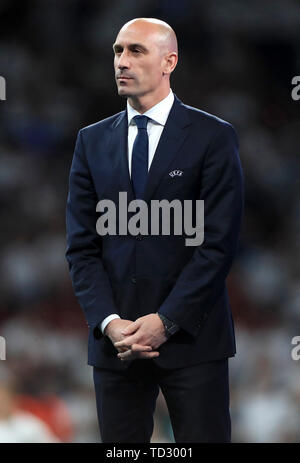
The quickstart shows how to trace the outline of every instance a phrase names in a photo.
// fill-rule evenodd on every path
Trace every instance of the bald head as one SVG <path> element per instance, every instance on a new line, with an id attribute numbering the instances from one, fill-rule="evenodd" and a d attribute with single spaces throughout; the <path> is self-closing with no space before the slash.
<path id="1" fill-rule="evenodd" d="M 177 64 L 178 58 L 178 52 L 177 41 L 175 33 L 171 26 L 161 20 L 153 18 L 136 18 L 123 25 L 118 34 L 115 42 L 113 48 L 115 55 L 114 63 L 115 69 L 115 74 L 119 95 L 129 98 L 132 105 L 136 107 L 141 104 L 141 99 L 148 102 L 146 106 L 153 105 L 167 96 L 170 90 L 170 76 Z"/>
<path id="2" fill-rule="evenodd" d="M 166 53 L 173 52 L 178 54 L 178 47 L 176 35 L 174 31 L 169 24 L 161 20 L 154 18 L 137 18 L 126 22 L 119 32 L 126 30 L 138 30 L 146 36 L 146 35 L 152 38 L 160 49 L 161 52 Z"/>

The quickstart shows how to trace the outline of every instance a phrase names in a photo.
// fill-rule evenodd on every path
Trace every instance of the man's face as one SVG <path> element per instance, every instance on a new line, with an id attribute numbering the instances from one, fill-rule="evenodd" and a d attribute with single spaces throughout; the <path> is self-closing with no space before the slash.
<path id="1" fill-rule="evenodd" d="M 159 47 L 159 33 L 155 31 L 150 31 L 145 28 L 136 25 L 132 25 L 120 31 L 113 47 L 114 51 L 114 60 L 115 76 L 119 95 L 126 97 L 139 97 L 157 90 L 162 84 L 164 58 Z"/>

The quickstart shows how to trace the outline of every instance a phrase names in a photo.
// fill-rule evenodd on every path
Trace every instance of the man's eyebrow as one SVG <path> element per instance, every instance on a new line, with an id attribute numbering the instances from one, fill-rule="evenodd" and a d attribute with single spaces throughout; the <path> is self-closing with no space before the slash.
<path id="1" fill-rule="evenodd" d="M 113 49 L 114 50 L 118 48 L 122 48 L 121 45 L 120 45 L 116 43 L 114 43 L 112 47 Z"/>
<path id="2" fill-rule="evenodd" d="M 140 43 L 132 43 L 128 45 L 128 48 L 131 49 L 137 48 L 141 49 L 146 52 L 149 50 L 146 47 Z M 119 50 L 124 48 L 121 44 L 115 43 L 113 45 L 113 50 Z"/>
<path id="3" fill-rule="evenodd" d="M 135 44 L 131 44 L 130 43 L 129 48 L 139 48 L 143 50 L 144 51 L 148 51 L 148 49 L 143 45 L 139 43 L 133 43 Z"/>

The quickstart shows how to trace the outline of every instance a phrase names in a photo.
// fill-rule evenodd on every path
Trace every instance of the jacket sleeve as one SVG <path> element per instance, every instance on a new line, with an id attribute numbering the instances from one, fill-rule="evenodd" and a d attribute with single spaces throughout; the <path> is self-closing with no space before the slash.
<path id="1" fill-rule="evenodd" d="M 244 191 L 243 176 L 238 151 L 238 142 L 235 130 L 230 124 L 224 122 L 211 142 L 206 153 L 202 169 L 200 192 L 200 199 L 204 201 L 204 239 L 201 245 L 196 247 L 192 257 L 182 270 L 172 290 L 159 308 L 158 312 L 168 317 L 194 337 L 196 337 L 204 321 L 208 316 L 210 310 L 217 301 L 225 285 L 225 280 L 228 274 L 238 247 L 238 241 L 244 205 Z"/>
<path id="2" fill-rule="evenodd" d="M 96 227 L 97 215 L 96 211 L 97 197 L 85 155 L 82 137 L 82 131 L 79 131 L 77 139 L 69 177 L 69 190 L 66 209 L 66 225 L 67 239 L 66 258 L 68 262 L 70 273 L 75 294 L 84 313 L 88 325 L 93 330 L 95 337 L 101 337 L 100 323 L 109 315 L 118 313 L 114 303 L 112 290 L 108 276 L 104 268 L 101 257 L 101 236 L 97 234 Z"/>

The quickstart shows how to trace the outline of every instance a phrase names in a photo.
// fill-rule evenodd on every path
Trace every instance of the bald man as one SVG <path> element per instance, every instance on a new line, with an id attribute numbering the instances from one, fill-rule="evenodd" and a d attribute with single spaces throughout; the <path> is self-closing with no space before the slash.
<path id="1" fill-rule="evenodd" d="M 173 29 L 163 21 L 151 18 L 138 18 L 124 24 L 113 43 L 115 76 L 119 96 L 127 99 L 126 110 L 79 130 L 70 172 L 69 193 L 67 203 L 67 258 L 75 293 L 84 312 L 89 329 L 88 350 L 88 364 L 92 365 L 100 432 L 102 442 L 150 442 L 153 430 L 153 414 L 160 387 L 166 401 L 176 442 L 231 442 L 231 424 L 229 408 L 228 361 L 236 353 L 233 321 L 225 282 L 237 250 L 243 207 L 243 180 L 235 131 L 231 124 L 215 116 L 183 104 L 170 88 L 170 76 L 178 62 L 177 40 Z M 153 221 L 152 207 L 163 200 L 169 204 L 176 200 L 183 206 L 189 199 L 194 214 L 199 200 L 204 202 L 204 240 L 199 244 L 187 245 L 187 229 L 180 234 L 174 232 L 175 215 L 164 212 L 157 217 L 159 233 L 153 233 L 150 225 L 146 232 L 140 227 L 132 233 L 129 225 L 134 213 L 147 206 L 146 218 Z M 113 231 L 104 228 L 102 219 L 110 205 L 114 205 Z M 162 216 L 169 219 L 170 233 L 162 232 Z M 120 193 L 126 193 L 125 201 L 120 199 Z M 124 229 L 124 216 L 129 228 Z"/>

